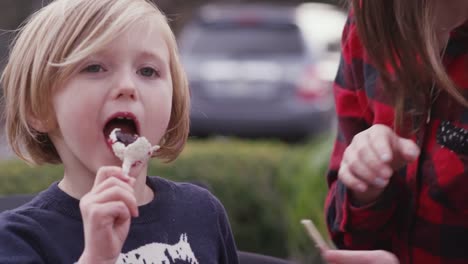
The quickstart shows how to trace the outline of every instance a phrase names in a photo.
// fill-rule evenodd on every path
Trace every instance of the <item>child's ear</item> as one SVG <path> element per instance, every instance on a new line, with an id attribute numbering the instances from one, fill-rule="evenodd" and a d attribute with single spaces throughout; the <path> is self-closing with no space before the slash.
<path id="1" fill-rule="evenodd" d="M 33 115 L 29 115 L 28 120 L 29 125 L 35 130 L 41 133 L 49 133 L 52 129 L 52 122 L 47 118 L 37 118 L 37 117 Z"/>

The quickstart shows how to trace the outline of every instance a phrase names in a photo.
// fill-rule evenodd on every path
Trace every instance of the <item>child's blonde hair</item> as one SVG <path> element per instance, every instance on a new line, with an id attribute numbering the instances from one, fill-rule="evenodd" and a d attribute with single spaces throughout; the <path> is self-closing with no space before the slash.
<path id="1" fill-rule="evenodd" d="M 170 65 L 173 88 L 172 110 L 168 129 L 161 143 L 162 147 L 157 156 L 167 161 L 175 159 L 183 149 L 187 139 L 189 127 L 189 95 L 186 77 L 179 61 L 176 41 L 165 16 L 151 2 L 143 0 L 57 0 L 35 13 L 21 29 L 15 40 L 8 62 L 1 78 L 4 91 L 5 118 L 8 141 L 15 153 L 24 160 L 33 164 L 60 163 L 61 159 L 47 134 L 35 130 L 31 120 L 38 120 L 46 126 L 56 126 L 54 113 L 51 102 L 54 89 L 66 80 L 73 72 L 76 65 L 86 57 L 97 51 L 135 23 L 143 21 L 149 26 L 154 23 L 162 29 L 170 54 Z"/>

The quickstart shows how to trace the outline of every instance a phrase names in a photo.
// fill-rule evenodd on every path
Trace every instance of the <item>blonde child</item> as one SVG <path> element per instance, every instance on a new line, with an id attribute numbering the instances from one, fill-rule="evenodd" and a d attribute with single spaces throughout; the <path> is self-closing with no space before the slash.
<path id="1" fill-rule="evenodd" d="M 177 183 L 157 177 L 147 177 L 147 162 L 134 166 L 128 175 L 122 174 L 121 162 L 114 154 L 109 143 L 109 133 L 119 127 L 125 134 L 135 134 L 146 137 L 152 144 L 162 146 L 155 156 L 166 161 L 174 160 L 183 149 L 188 133 L 189 95 L 186 78 L 179 62 L 175 40 L 164 15 L 147 0 L 57 0 L 35 13 L 20 31 L 11 51 L 8 63 L 2 76 L 2 84 L 4 88 L 7 133 L 10 144 L 19 157 L 33 164 L 62 163 L 64 168 L 63 180 L 51 186 L 26 205 L 0 215 L 0 263 L 223 263 L 237 263 L 236 248 L 224 208 L 217 199 L 205 190 L 189 184 Z"/>

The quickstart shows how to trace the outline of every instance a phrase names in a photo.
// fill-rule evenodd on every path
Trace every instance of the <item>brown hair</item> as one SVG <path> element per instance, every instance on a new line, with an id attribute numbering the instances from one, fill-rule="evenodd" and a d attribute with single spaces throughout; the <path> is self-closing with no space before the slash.
<path id="1" fill-rule="evenodd" d="M 148 0 L 57 0 L 35 13 L 20 30 L 16 38 L 7 64 L 1 78 L 1 82 L 4 90 L 5 118 L 8 141 L 16 155 L 31 164 L 60 163 L 60 158 L 48 135 L 35 129 L 31 120 L 35 118 L 47 126 L 56 126 L 54 112 L 51 108 L 52 94 L 55 88 L 67 79 L 80 61 L 98 50 L 111 41 L 119 34 L 138 21 L 143 21 L 161 27 L 169 49 L 173 91 L 171 115 L 167 131 L 161 143 L 161 150 L 155 156 L 170 162 L 179 155 L 187 141 L 189 126 L 189 96 L 187 79 L 179 61 L 176 41 L 164 15 Z"/>
<path id="2" fill-rule="evenodd" d="M 443 47 L 439 46 L 438 38 L 434 22 L 434 0 L 351 0 L 353 12 L 354 12 L 359 35 L 368 55 L 381 75 L 386 93 L 391 94 L 396 113 L 395 128 L 402 128 L 405 117 L 415 117 L 424 115 L 426 110 L 431 106 L 431 92 L 433 84 L 437 87 L 446 91 L 461 104 L 468 106 L 468 102 L 447 74 L 442 63 L 442 59 L 439 52 Z"/>

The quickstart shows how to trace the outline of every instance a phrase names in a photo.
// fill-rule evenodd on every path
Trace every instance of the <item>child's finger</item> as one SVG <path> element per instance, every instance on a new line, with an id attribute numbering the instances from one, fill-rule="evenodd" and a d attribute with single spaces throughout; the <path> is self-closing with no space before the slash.
<path id="1" fill-rule="evenodd" d="M 87 215 L 88 220 L 91 221 L 99 226 L 106 225 L 109 221 L 123 223 L 131 217 L 131 213 L 129 209 L 125 203 L 121 201 L 113 201 L 107 203 L 99 204 L 95 204 L 90 209 Z"/>
<path id="2" fill-rule="evenodd" d="M 130 211 L 133 217 L 138 217 L 138 208 L 136 199 L 134 194 L 124 189 L 117 186 L 114 186 L 101 192 L 93 195 L 89 200 L 90 203 L 95 203 L 102 204 L 111 202 L 116 201 L 123 201 Z"/>
<path id="3" fill-rule="evenodd" d="M 118 177 L 110 177 L 98 185 L 94 187 L 91 191 L 91 193 L 96 194 L 100 193 L 101 192 L 114 186 L 117 186 L 124 189 L 131 193 L 134 193 L 134 189 L 132 185 L 127 182 L 121 181 L 123 180 L 116 178 Z"/>
<path id="4" fill-rule="evenodd" d="M 125 182 L 130 183 L 132 178 L 131 178 L 127 176 L 122 173 L 122 169 L 119 167 L 111 166 L 107 166 L 105 167 L 101 167 L 98 171 L 95 179 L 94 186 L 96 186 L 100 184 L 110 177 L 115 177 Z"/>

